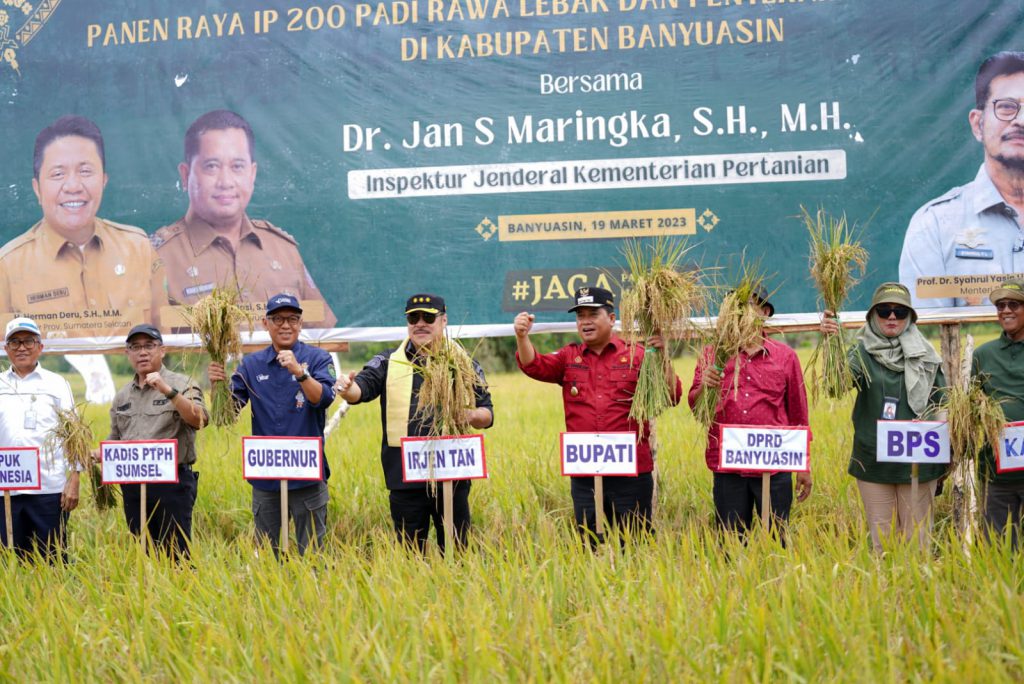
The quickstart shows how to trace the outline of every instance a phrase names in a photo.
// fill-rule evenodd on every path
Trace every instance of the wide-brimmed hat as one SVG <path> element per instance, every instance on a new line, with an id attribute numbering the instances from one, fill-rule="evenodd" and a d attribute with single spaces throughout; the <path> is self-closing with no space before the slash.
<path id="1" fill-rule="evenodd" d="M 1024 302 L 1024 281 L 1017 279 L 1011 279 L 1005 281 L 989 295 L 990 300 L 993 305 L 998 301 L 1004 299 L 1010 299 Z"/>
<path id="2" fill-rule="evenodd" d="M 897 282 L 885 282 L 878 286 L 875 291 L 872 298 L 871 305 L 865 317 L 869 318 L 876 306 L 883 304 L 894 304 L 903 306 L 911 310 L 911 320 L 916 322 L 917 318 L 917 313 L 912 305 L 910 292 L 908 288 L 902 284 Z"/>

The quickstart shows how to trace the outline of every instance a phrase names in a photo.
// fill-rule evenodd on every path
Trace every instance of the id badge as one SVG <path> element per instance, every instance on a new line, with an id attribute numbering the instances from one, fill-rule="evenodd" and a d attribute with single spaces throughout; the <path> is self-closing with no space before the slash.
<path id="1" fill-rule="evenodd" d="M 36 413 L 34 409 L 27 412 L 24 417 L 24 429 L 28 430 L 32 430 L 36 429 L 37 423 L 37 417 Z"/>
<path id="2" fill-rule="evenodd" d="M 896 417 L 896 412 L 899 400 L 898 398 L 890 397 L 884 397 L 883 409 L 881 418 L 884 420 L 894 420 Z"/>

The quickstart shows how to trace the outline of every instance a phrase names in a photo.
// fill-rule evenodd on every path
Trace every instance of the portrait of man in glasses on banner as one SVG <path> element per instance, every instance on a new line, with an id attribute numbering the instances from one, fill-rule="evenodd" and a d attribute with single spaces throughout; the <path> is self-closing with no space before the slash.
<path id="1" fill-rule="evenodd" d="M 955 188 L 928 202 L 915 213 L 906 232 L 899 265 L 899 280 L 909 288 L 916 308 L 986 305 L 989 293 L 1005 279 L 1024 273 L 1024 111 L 1024 52 L 1000 52 L 982 62 L 975 79 L 975 108 L 969 112 L 968 119 L 973 135 L 983 148 L 984 160 L 973 182 Z M 974 276 L 966 280 L 955 276 Z"/>

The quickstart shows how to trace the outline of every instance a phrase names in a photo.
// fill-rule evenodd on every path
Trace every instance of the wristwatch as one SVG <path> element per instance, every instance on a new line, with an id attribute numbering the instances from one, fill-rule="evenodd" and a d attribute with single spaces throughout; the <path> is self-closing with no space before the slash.
<path id="1" fill-rule="evenodd" d="M 172 389 L 169 393 L 165 394 L 165 396 L 168 400 L 172 400 L 180 393 L 178 389 L 172 388 Z"/>
<path id="2" fill-rule="evenodd" d="M 308 379 L 310 376 L 308 372 L 302 372 L 304 373 L 296 378 L 297 382 L 301 383 Z"/>

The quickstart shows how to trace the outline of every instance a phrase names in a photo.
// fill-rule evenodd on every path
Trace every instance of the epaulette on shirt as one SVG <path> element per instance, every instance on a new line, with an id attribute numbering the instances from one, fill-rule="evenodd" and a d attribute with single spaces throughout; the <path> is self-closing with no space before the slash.
<path id="1" fill-rule="evenodd" d="M 952 188 L 945 193 L 931 200 L 925 204 L 923 208 L 926 209 L 955 200 L 961 197 L 966 187 L 967 186 L 964 185 L 958 186 Z"/>
<path id="2" fill-rule="evenodd" d="M 0 259 L 2 259 L 19 248 L 34 241 L 38 235 L 41 228 L 41 221 L 30 229 L 6 243 L 0 250 Z"/>
<path id="3" fill-rule="evenodd" d="M 278 227 L 266 220 L 262 219 L 250 219 L 250 220 L 254 227 L 266 230 L 274 234 L 295 245 L 297 245 L 297 241 L 294 237 L 284 230 Z"/>
<path id="4" fill-rule="evenodd" d="M 175 237 L 184 233 L 185 229 L 184 222 L 180 220 L 170 225 L 166 226 L 159 229 L 150 236 L 150 241 L 154 249 L 158 248 Z"/>
<path id="5" fill-rule="evenodd" d="M 97 220 L 114 229 L 139 235 L 148 239 L 149 236 L 145 233 L 145 231 L 138 227 L 119 223 L 106 219 L 97 217 Z"/>

